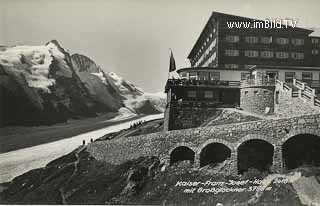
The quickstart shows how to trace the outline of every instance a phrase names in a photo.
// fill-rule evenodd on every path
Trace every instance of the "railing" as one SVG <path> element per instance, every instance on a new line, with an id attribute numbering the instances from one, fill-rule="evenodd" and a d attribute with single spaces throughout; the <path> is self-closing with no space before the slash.
<path id="1" fill-rule="evenodd" d="M 298 89 L 303 90 L 304 90 L 305 85 L 306 84 L 298 80 L 294 79 L 293 80 L 293 85 L 297 87 Z"/>
<path id="2" fill-rule="evenodd" d="M 276 82 L 276 79 L 272 79 L 263 78 L 259 79 L 249 79 L 241 81 L 241 87 L 245 87 L 258 86 L 275 86 Z"/>
<path id="3" fill-rule="evenodd" d="M 316 106 L 320 106 L 320 99 L 316 98 L 314 100 L 314 105 Z"/>
<path id="4" fill-rule="evenodd" d="M 221 102 L 212 102 L 194 101 L 171 101 L 168 105 L 168 106 L 172 107 L 176 107 L 193 108 L 214 108 L 218 106 L 224 104 Z"/>
<path id="5" fill-rule="evenodd" d="M 240 81 L 232 81 L 214 80 L 198 80 L 180 79 L 167 79 L 166 90 L 168 86 L 222 86 L 239 87 L 240 85 Z"/>
<path id="6" fill-rule="evenodd" d="M 320 86 L 320 80 L 299 80 L 299 81 L 304 83 L 308 86 L 312 88 L 319 88 Z"/>
<path id="7" fill-rule="evenodd" d="M 292 91 L 292 97 L 299 97 L 299 91 Z"/>
<path id="8" fill-rule="evenodd" d="M 316 95 L 315 89 L 314 89 L 309 86 L 308 87 L 308 83 L 304 82 L 294 79 L 293 81 L 293 85 L 297 87 L 299 89 L 298 94 L 298 96 L 308 101 L 314 105 L 316 106 L 320 106 L 320 100 Z M 311 82 L 309 82 L 310 84 L 311 86 Z"/>

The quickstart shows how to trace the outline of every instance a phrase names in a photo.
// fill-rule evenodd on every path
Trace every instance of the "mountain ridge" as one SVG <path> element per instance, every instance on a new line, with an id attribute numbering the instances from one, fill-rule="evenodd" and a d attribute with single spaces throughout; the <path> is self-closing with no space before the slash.
<path id="1" fill-rule="evenodd" d="M 131 83 L 112 72 L 106 74 L 101 67 L 88 57 L 77 53 L 71 54 L 64 49 L 57 40 L 53 40 L 41 46 L 24 46 L 2 47 L 0 54 L 0 93 L 1 97 L 0 108 L 2 119 L 0 119 L 0 126 L 17 125 L 46 125 L 61 122 L 65 122 L 71 118 L 78 118 L 95 116 L 101 113 L 106 113 L 110 112 L 115 113 L 123 111 L 123 108 L 127 108 L 135 115 L 140 114 L 139 108 L 133 108 L 127 102 L 128 99 L 134 99 L 145 102 L 140 107 L 150 103 L 143 91 Z M 153 102 L 148 111 L 144 111 L 143 114 L 163 112 L 159 110 L 159 103 L 164 108 L 163 101 L 164 96 L 159 96 L 159 102 Z"/>

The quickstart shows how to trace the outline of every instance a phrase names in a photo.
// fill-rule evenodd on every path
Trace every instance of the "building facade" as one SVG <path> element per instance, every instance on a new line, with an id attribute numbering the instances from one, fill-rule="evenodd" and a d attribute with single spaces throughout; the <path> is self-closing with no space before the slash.
<path id="1" fill-rule="evenodd" d="M 262 28 L 261 25 L 264 21 L 221 13 L 213 12 L 188 56 L 191 66 L 188 68 L 182 68 L 177 71 L 179 75 L 180 79 L 169 79 L 166 85 L 165 91 L 168 95 L 168 102 L 165 117 L 165 130 L 182 129 L 200 126 L 202 121 L 210 116 L 214 115 L 217 107 L 239 107 L 244 97 L 241 97 L 241 86 L 240 82 L 253 78 L 272 79 L 277 79 L 284 82 L 292 83 L 294 78 L 307 83 L 311 87 L 316 88 L 316 92 L 320 94 L 320 37 L 312 36 L 313 30 L 296 27 L 285 26 L 280 24 L 281 28 Z M 273 94 L 273 92 L 262 92 L 264 93 Z M 256 25 L 260 25 L 259 29 Z"/>

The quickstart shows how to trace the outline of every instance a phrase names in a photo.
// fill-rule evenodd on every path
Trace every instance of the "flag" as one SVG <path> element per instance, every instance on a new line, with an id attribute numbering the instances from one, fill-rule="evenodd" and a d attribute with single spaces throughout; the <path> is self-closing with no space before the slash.
<path id="1" fill-rule="evenodd" d="M 171 50 L 170 61 L 169 68 L 169 72 L 175 71 L 176 69 L 175 59 L 174 59 L 172 51 Z"/>

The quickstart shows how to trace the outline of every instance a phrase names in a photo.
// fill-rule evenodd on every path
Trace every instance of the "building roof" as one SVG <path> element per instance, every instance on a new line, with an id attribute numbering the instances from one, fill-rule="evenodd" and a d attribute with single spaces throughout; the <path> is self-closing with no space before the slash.
<path id="1" fill-rule="evenodd" d="M 194 53 L 197 49 L 198 45 L 201 43 L 201 39 L 210 23 L 214 18 L 224 17 L 225 18 L 236 18 L 240 20 L 253 21 L 260 22 L 258 21 L 262 22 L 264 20 L 260 20 L 247 17 L 240 16 L 223 13 L 217 12 L 212 12 L 212 13 L 205 26 L 201 32 L 197 40 L 189 54 L 187 58 L 190 59 L 190 58 Z M 309 34 L 315 31 L 313 30 L 304 28 L 296 27 L 293 29 L 298 30 L 299 30 L 307 32 Z"/>

